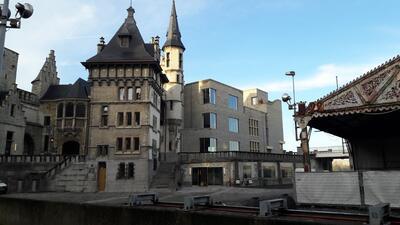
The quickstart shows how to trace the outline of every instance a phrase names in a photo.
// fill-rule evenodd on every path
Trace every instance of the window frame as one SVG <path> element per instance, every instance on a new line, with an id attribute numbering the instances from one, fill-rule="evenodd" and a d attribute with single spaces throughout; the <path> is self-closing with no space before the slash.
<path id="1" fill-rule="evenodd" d="M 238 97 L 234 95 L 229 94 L 228 99 L 228 108 L 232 109 L 233 110 L 238 111 Z M 234 105 L 231 105 L 232 101 L 231 103 L 231 100 L 234 100 Z"/>

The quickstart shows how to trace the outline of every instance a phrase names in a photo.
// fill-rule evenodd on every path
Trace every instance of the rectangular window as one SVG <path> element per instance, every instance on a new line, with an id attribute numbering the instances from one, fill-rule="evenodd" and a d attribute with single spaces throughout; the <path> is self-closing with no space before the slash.
<path id="1" fill-rule="evenodd" d="M 200 138 L 200 152 L 206 153 L 207 152 L 216 152 L 217 144 L 217 140 L 214 138 Z"/>
<path id="2" fill-rule="evenodd" d="M 246 179 L 252 178 L 252 166 L 250 165 L 243 165 L 243 178 Z"/>
<path id="3" fill-rule="evenodd" d="M 259 152 L 260 150 L 260 143 L 256 141 L 250 141 L 250 151 L 253 152 Z"/>
<path id="4" fill-rule="evenodd" d="M 132 113 L 131 112 L 127 112 L 126 116 L 127 124 L 125 125 L 129 126 L 132 126 Z"/>
<path id="5" fill-rule="evenodd" d="M 228 102 L 228 107 L 234 110 L 238 110 L 238 97 L 231 95 L 229 95 Z"/>
<path id="6" fill-rule="evenodd" d="M 257 105 L 258 101 L 258 98 L 256 97 L 252 97 L 251 100 L 251 104 L 253 105 Z"/>
<path id="7" fill-rule="evenodd" d="M 45 116 L 44 119 L 44 126 L 50 126 L 50 122 L 51 120 L 50 121 L 51 117 L 49 116 Z"/>
<path id="8" fill-rule="evenodd" d="M 101 117 L 101 126 L 108 126 L 108 110 L 109 110 L 108 106 L 102 106 Z"/>
<path id="9" fill-rule="evenodd" d="M 180 75 L 178 73 L 176 76 L 176 83 L 180 83 Z"/>
<path id="10" fill-rule="evenodd" d="M 270 165 L 266 166 L 268 165 L 263 165 L 262 169 L 263 173 L 263 177 L 266 178 L 276 178 L 276 170 L 274 166 Z"/>
<path id="11" fill-rule="evenodd" d="M 259 131 L 258 120 L 253 119 L 249 119 L 249 134 L 252 136 L 259 136 Z"/>
<path id="12" fill-rule="evenodd" d="M 209 88 L 201 90 L 203 91 L 203 103 L 205 104 L 209 103 L 214 104 L 216 104 L 216 90 L 211 88 Z"/>
<path id="13" fill-rule="evenodd" d="M 291 167 L 285 167 L 281 166 L 281 172 L 282 178 L 288 178 L 293 177 L 293 168 Z"/>
<path id="14" fill-rule="evenodd" d="M 131 149 L 131 139 L 132 138 L 129 137 L 125 138 L 125 149 L 126 151 L 130 151 Z"/>
<path id="15" fill-rule="evenodd" d="M 140 87 L 136 87 L 135 96 L 136 94 L 135 98 L 136 100 L 140 100 L 141 98 L 141 88 Z"/>
<path id="16" fill-rule="evenodd" d="M 203 127 L 205 128 L 209 128 L 216 129 L 217 124 L 215 123 L 217 123 L 216 118 L 216 114 L 214 113 L 204 113 L 203 116 Z"/>
<path id="17" fill-rule="evenodd" d="M 158 95 L 154 90 L 153 95 L 153 102 L 157 107 L 158 103 Z"/>
<path id="18" fill-rule="evenodd" d="M 122 112 L 118 112 L 117 117 L 117 126 L 123 126 L 124 124 L 124 113 Z"/>
<path id="19" fill-rule="evenodd" d="M 179 55 L 179 68 L 182 69 L 183 67 L 183 55 L 181 52 Z"/>
<path id="20" fill-rule="evenodd" d="M 134 140 L 134 149 L 135 151 L 139 151 L 140 149 L 140 144 L 139 137 L 135 137 Z"/>
<path id="21" fill-rule="evenodd" d="M 135 126 L 140 126 L 140 120 L 141 120 L 140 116 L 140 112 L 135 112 Z"/>
<path id="22" fill-rule="evenodd" d="M 125 88 L 121 87 L 119 89 L 119 100 L 125 100 Z"/>
<path id="23" fill-rule="evenodd" d="M 173 107 L 174 103 L 173 101 L 170 101 L 170 111 L 173 111 Z"/>
<path id="24" fill-rule="evenodd" d="M 128 163 L 128 178 L 134 178 L 134 172 L 135 170 L 134 163 Z"/>
<path id="25" fill-rule="evenodd" d="M 133 100 L 133 89 L 134 88 L 130 87 L 128 89 L 128 100 Z"/>
<path id="26" fill-rule="evenodd" d="M 237 141 L 229 141 L 229 151 L 239 151 L 239 142 Z"/>
<path id="27" fill-rule="evenodd" d="M 238 125 L 239 120 L 235 118 L 228 118 L 229 131 L 232 132 L 238 133 L 238 129 L 239 123 Z"/>
<path id="28" fill-rule="evenodd" d="M 11 107 L 10 112 L 10 116 L 14 117 L 15 115 L 15 104 L 12 104 Z"/>
<path id="29" fill-rule="evenodd" d="M 166 67 L 169 67 L 170 65 L 170 53 L 166 53 Z"/>
<path id="30" fill-rule="evenodd" d="M 125 177 L 125 171 L 126 173 L 125 168 L 125 163 L 120 162 L 118 166 L 117 179 L 124 179 Z"/>
<path id="31" fill-rule="evenodd" d="M 116 150 L 118 151 L 122 151 L 123 147 L 123 138 L 118 137 L 116 141 Z"/>
<path id="32" fill-rule="evenodd" d="M 153 115 L 153 129 L 157 129 L 158 125 L 157 127 L 157 117 Z"/>
<path id="33" fill-rule="evenodd" d="M 170 151 L 174 150 L 172 148 L 172 141 L 169 141 L 169 151 Z"/>

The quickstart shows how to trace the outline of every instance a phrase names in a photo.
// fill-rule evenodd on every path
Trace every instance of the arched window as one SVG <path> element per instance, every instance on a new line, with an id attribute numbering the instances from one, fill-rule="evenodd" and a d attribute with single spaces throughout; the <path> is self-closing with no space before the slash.
<path id="1" fill-rule="evenodd" d="M 74 104 L 70 102 L 66 104 L 65 117 L 73 117 L 74 111 Z"/>
<path id="2" fill-rule="evenodd" d="M 65 104 L 61 103 L 58 105 L 57 112 L 57 118 L 62 118 L 63 116 L 64 105 Z"/>
<path id="3" fill-rule="evenodd" d="M 86 113 L 86 108 L 84 104 L 82 103 L 80 103 L 76 105 L 75 114 L 76 117 L 85 117 Z"/>

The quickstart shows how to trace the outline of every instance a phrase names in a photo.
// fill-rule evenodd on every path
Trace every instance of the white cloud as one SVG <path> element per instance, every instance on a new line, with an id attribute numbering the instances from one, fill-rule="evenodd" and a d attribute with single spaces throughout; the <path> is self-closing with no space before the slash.
<path id="1" fill-rule="evenodd" d="M 340 86 L 348 82 L 361 75 L 373 67 L 373 66 L 369 64 L 355 65 L 346 65 L 326 64 L 318 67 L 315 73 L 310 76 L 301 77 L 303 76 L 300 74 L 295 75 L 295 83 L 296 91 L 302 91 L 314 89 L 318 89 L 328 87 L 336 86 L 336 76 L 338 76 L 339 84 Z M 283 91 L 290 91 L 292 88 L 292 81 L 289 79 L 283 79 L 285 80 L 268 83 L 262 87 L 268 92 Z"/>

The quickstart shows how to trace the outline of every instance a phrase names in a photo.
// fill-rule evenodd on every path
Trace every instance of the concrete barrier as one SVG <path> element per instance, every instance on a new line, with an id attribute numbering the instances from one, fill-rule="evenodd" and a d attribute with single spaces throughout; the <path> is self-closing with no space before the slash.
<path id="1" fill-rule="evenodd" d="M 267 219 L 254 216 L 249 216 L 229 214 L 198 212 L 185 212 L 182 210 L 171 209 L 130 207 L 120 206 L 102 206 L 89 204 L 67 203 L 21 199 L 0 197 L 0 224 L 3 225 L 101 225 L 201 225 L 207 224 L 208 225 L 264 225 L 319 224 L 315 222 L 283 219 Z"/>

